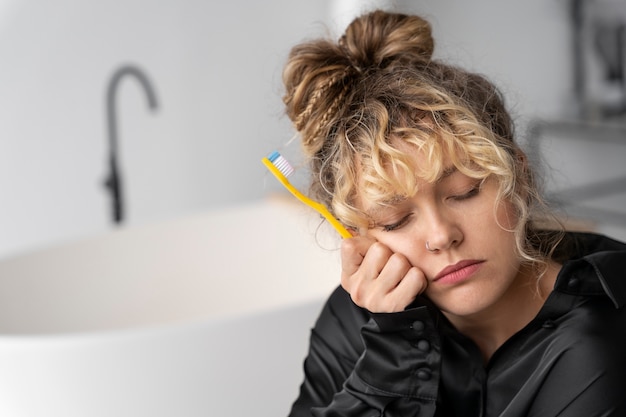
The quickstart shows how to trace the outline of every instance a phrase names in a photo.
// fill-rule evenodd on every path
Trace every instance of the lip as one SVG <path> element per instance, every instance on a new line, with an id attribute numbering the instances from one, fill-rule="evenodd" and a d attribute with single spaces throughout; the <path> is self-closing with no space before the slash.
<path id="1" fill-rule="evenodd" d="M 455 264 L 447 266 L 438 273 L 432 281 L 447 284 L 453 284 L 468 280 L 481 266 L 484 261 L 480 260 L 463 260 Z"/>

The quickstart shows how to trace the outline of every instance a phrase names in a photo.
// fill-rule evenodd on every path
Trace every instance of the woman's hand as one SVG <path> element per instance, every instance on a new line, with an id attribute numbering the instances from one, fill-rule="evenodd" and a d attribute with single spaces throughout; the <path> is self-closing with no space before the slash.
<path id="1" fill-rule="evenodd" d="M 368 237 L 358 236 L 342 240 L 341 254 L 342 268 L 341 285 L 350 294 L 354 303 L 363 308 L 375 313 L 392 312 L 402 311 L 420 294 L 427 288 L 427 281 L 422 271 L 410 264 L 405 256 L 391 251 L 387 246 Z"/>

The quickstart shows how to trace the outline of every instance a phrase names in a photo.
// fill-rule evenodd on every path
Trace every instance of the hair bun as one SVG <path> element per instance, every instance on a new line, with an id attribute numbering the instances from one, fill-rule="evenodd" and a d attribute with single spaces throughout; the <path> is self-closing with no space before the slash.
<path id="1" fill-rule="evenodd" d="M 358 83 L 365 71 L 385 68 L 396 63 L 400 65 L 414 66 L 430 61 L 434 46 L 430 24 L 421 17 L 380 11 L 375 11 L 356 18 L 347 28 L 345 33 L 338 42 L 325 39 L 313 40 L 293 47 L 283 73 L 283 81 L 285 88 L 283 99 L 286 106 L 286 112 L 297 130 L 301 133 L 304 147 L 308 154 L 315 154 L 323 145 L 326 136 L 332 129 L 332 119 L 338 117 L 353 84 Z"/>
<path id="2" fill-rule="evenodd" d="M 361 72 L 371 67 L 384 67 L 387 62 L 398 60 L 402 62 L 411 61 L 427 61 L 431 59 L 434 48 L 434 43 L 430 23 L 418 16 L 414 16 L 397 13 L 390 13 L 382 11 L 374 11 L 355 19 L 348 27 L 339 42 L 351 63 Z"/>

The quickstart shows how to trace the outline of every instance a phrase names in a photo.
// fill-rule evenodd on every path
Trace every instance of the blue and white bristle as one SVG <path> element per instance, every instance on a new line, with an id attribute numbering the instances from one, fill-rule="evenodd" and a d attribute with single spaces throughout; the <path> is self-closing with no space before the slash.
<path id="1" fill-rule="evenodd" d="M 268 156 L 268 160 L 286 177 L 288 177 L 296 171 L 291 165 L 278 151 L 274 151 Z"/>

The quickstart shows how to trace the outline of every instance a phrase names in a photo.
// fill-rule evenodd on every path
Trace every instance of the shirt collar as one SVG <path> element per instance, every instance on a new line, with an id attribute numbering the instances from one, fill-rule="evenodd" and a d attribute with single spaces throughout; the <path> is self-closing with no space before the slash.
<path id="1" fill-rule="evenodd" d="M 626 244 L 599 235 L 588 233 L 568 233 L 566 237 L 568 245 L 573 255 L 564 264 L 557 278 L 555 289 L 560 292 L 577 295 L 607 295 L 611 300 L 616 308 L 620 308 L 626 304 Z"/>

